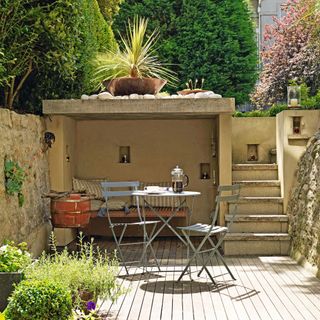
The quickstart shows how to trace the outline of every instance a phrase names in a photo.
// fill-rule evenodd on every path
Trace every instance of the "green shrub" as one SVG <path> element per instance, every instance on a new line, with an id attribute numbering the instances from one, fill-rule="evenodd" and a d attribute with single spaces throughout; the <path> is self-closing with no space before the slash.
<path id="1" fill-rule="evenodd" d="M 31 280 L 25 280 L 18 285 L 9 299 L 9 303 L 6 310 L 5 315 L 7 320 L 65 320 L 70 317 L 72 310 L 71 294 L 65 287 L 58 284 L 46 281 Z"/>
<path id="2" fill-rule="evenodd" d="M 16 246 L 13 241 L 4 241 L 4 244 L 0 248 L 0 272 L 14 272 L 23 271 L 31 262 L 31 258 L 30 254 L 27 250 L 27 245 L 24 241 Z"/>
<path id="3" fill-rule="evenodd" d="M 116 280 L 116 276 L 118 272 L 118 264 L 116 260 L 110 260 L 105 252 L 103 252 L 98 248 L 94 249 L 93 242 L 89 243 L 83 243 L 80 240 L 79 251 L 70 253 L 66 249 L 60 253 L 56 251 L 54 244 L 53 247 L 54 255 L 48 255 L 44 253 L 37 262 L 27 269 L 26 276 L 29 279 L 36 279 L 53 282 L 67 287 L 72 293 L 74 303 L 73 307 L 82 309 L 83 305 L 81 299 L 81 292 L 88 292 L 93 294 L 92 300 L 97 301 L 98 297 L 103 300 L 110 299 L 115 299 L 120 294 L 119 285 Z"/>
<path id="4" fill-rule="evenodd" d="M 172 64 L 171 69 L 176 72 L 181 82 L 179 87 L 170 90 L 184 89 L 185 83 L 190 79 L 205 79 L 204 89 L 209 89 L 225 96 L 235 97 L 238 104 L 248 100 L 248 95 L 252 90 L 255 84 L 257 76 L 257 50 L 252 22 L 247 5 L 241 0 L 226 0 L 222 1 L 200 0 L 180 0 L 176 1 L 168 0 L 127 0 L 121 4 L 119 14 L 115 18 L 113 29 L 119 31 L 122 35 L 125 31 L 125 22 L 131 17 L 136 14 L 143 17 L 149 18 L 151 31 L 158 27 L 161 35 L 157 44 L 159 60 L 165 63 Z"/>

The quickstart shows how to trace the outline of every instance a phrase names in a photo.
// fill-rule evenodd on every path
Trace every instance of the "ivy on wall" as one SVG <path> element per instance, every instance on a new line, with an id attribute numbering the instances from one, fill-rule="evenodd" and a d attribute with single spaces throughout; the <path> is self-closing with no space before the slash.
<path id="1" fill-rule="evenodd" d="M 22 207 L 24 203 L 24 196 L 22 192 L 22 189 L 23 183 L 25 179 L 25 173 L 24 171 L 16 161 L 6 159 L 4 165 L 5 183 L 6 193 L 11 196 L 17 194 L 18 198 L 19 206 Z"/>

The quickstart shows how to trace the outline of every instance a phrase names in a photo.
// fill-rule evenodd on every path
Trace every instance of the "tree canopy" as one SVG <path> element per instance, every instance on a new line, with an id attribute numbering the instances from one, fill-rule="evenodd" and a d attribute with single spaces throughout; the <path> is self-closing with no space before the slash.
<path id="1" fill-rule="evenodd" d="M 291 80 L 297 83 L 305 83 L 310 89 L 311 95 L 315 95 L 320 86 L 320 43 L 319 39 L 320 33 L 320 0 L 289 0 L 284 8 L 285 14 L 281 19 L 274 18 L 274 24 L 269 26 L 264 34 L 265 46 L 261 52 L 261 56 L 263 67 L 260 77 L 260 81 L 252 95 L 252 100 L 259 108 L 286 99 L 286 89 Z"/>
<path id="2" fill-rule="evenodd" d="M 37 113 L 41 111 L 41 99 L 52 98 L 68 98 L 79 96 L 82 92 L 92 90 L 93 86 L 90 81 L 91 77 L 92 67 L 90 63 L 96 53 L 116 46 L 110 24 L 104 19 L 96 0 L 0 0 L 0 14 L 2 21 L 0 36 L 0 103 L 6 107 L 26 110 Z"/>

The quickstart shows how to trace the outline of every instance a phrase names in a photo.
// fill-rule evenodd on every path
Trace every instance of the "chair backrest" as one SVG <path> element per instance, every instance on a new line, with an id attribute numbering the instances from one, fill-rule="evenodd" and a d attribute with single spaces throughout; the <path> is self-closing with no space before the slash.
<path id="1" fill-rule="evenodd" d="M 111 215 L 110 217 L 108 206 L 108 201 L 110 198 L 117 197 L 132 197 L 132 193 L 137 190 L 140 184 L 139 181 L 117 181 L 119 182 L 111 181 L 113 182 L 107 181 L 105 181 L 101 183 L 102 189 L 102 194 L 106 201 L 106 206 L 107 216 L 110 224 L 112 224 Z M 135 196 L 138 210 L 137 209 L 140 221 L 142 218 L 140 213 L 139 204 L 139 197 Z M 125 190 L 120 190 L 123 188 Z"/>
<path id="2" fill-rule="evenodd" d="M 220 185 L 218 188 L 218 193 L 215 200 L 215 210 L 213 211 L 211 216 L 212 220 L 212 225 L 215 225 L 217 220 L 220 208 L 220 203 L 222 202 L 226 202 L 229 204 L 234 204 L 234 206 L 231 211 L 231 215 L 232 217 L 230 223 L 232 223 L 236 214 L 237 208 L 237 202 L 239 198 L 240 194 L 240 187 L 242 187 L 238 184 L 233 184 L 235 185 Z M 225 193 L 229 193 L 227 194 L 225 196 Z"/>
<path id="3" fill-rule="evenodd" d="M 138 181 L 125 181 L 115 182 L 105 181 L 101 183 L 102 189 L 102 193 L 107 202 L 108 198 L 115 197 L 121 197 L 132 196 L 132 193 L 136 190 L 137 190 L 140 184 Z M 127 190 L 121 190 L 119 191 L 120 188 L 124 188 Z M 112 190 L 113 188 L 117 188 L 117 190 Z"/>

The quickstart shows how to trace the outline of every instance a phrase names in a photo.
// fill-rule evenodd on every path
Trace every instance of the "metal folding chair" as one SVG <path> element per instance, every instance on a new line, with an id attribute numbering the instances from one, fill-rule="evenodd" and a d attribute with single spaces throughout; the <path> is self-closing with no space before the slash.
<path id="1" fill-rule="evenodd" d="M 138 212 L 137 222 L 119 222 L 115 223 L 112 218 L 112 214 L 108 208 L 108 202 L 110 198 L 117 197 L 133 197 L 133 192 L 137 190 L 139 185 L 139 181 L 123 181 L 119 182 L 102 182 L 103 195 L 106 201 L 106 210 L 109 224 L 119 255 L 124 266 L 127 274 L 129 274 L 127 263 L 124 258 L 121 248 L 123 246 L 139 245 L 143 245 L 143 250 L 141 258 L 139 263 L 143 263 L 143 271 L 147 264 L 147 250 L 149 246 L 152 255 L 154 259 L 159 271 L 160 269 L 152 244 L 149 240 L 152 236 L 155 231 L 157 224 L 161 221 L 146 221 L 144 216 L 141 214 L 139 202 L 139 197 L 135 195 L 137 209 L 136 210 L 137 214 Z M 126 230 L 128 226 L 141 226 L 143 231 L 143 240 L 134 242 L 126 242 L 122 243 Z M 148 225 L 154 226 L 148 236 L 147 228 Z M 119 228 L 120 232 L 120 236 L 116 236 L 115 228 Z M 118 190 L 122 188 L 125 188 L 125 190 Z M 130 212 L 127 214 L 130 215 Z"/>
<path id="2" fill-rule="evenodd" d="M 179 282 L 187 272 L 191 265 L 192 261 L 198 257 L 201 257 L 202 265 L 200 270 L 198 273 L 198 277 L 205 270 L 212 282 L 215 284 L 213 277 L 209 271 L 207 265 L 211 259 L 215 256 L 222 262 L 233 280 L 236 280 L 225 261 L 219 250 L 219 248 L 223 241 L 225 236 L 228 232 L 228 228 L 224 226 L 217 226 L 216 223 L 218 216 L 221 202 L 235 203 L 235 205 L 230 213 L 231 217 L 229 227 L 232 223 L 235 217 L 237 209 L 237 201 L 239 197 L 240 189 L 240 185 L 232 185 L 228 186 L 218 186 L 218 194 L 215 201 L 215 209 L 211 215 L 211 224 L 203 224 L 199 223 L 184 227 L 178 227 L 182 232 L 189 246 L 193 253 L 189 259 L 187 264 L 178 279 Z M 203 237 L 200 243 L 196 248 L 191 241 L 191 233 L 203 234 Z M 212 246 L 208 249 L 203 248 L 207 242 Z M 224 192 L 233 193 L 230 195 L 223 195 Z M 205 259 L 203 253 L 210 253 Z M 218 240 L 211 239 L 214 235 Z"/>

